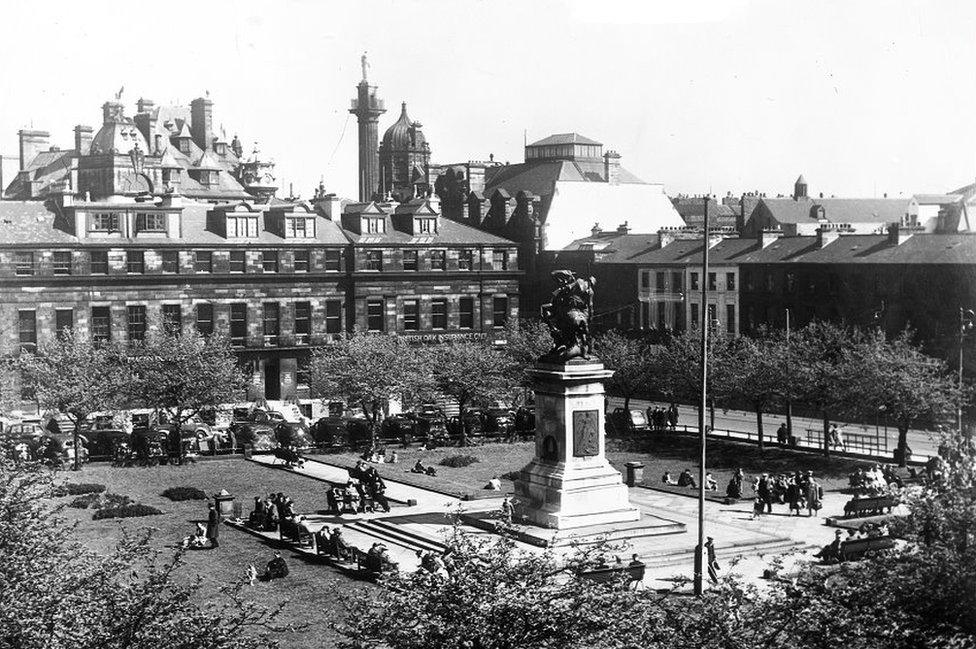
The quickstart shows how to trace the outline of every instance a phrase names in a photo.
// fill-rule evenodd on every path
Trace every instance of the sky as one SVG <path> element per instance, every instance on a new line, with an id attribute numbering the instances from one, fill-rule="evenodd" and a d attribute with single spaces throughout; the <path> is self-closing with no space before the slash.
<path id="1" fill-rule="evenodd" d="M 357 124 L 348 109 L 361 75 L 359 56 L 368 51 L 369 77 L 389 110 L 380 120 L 380 133 L 397 119 L 401 100 L 423 128 L 436 163 L 488 159 L 521 163 L 523 142 L 573 130 L 621 153 L 623 166 L 647 181 L 663 182 L 669 194 L 790 193 L 796 176 L 804 174 L 812 195 L 873 196 L 949 191 L 976 179 L 976 3 L 965 1 L 806 2 L 751 0 L 684 0 L 664 3 L 636 0 L 361 0 L 357 2 L 170 0 L 163 4 L 91 0 L 55 2 L 1 0 L 0 43 L 6 57 L 0 75 L 0 155 L 17 156 L 17 129 L 31 127 L 51 131 L 53 144 L 71 148 L 74 124 L 101 125 L 101 105 L 124 86 L 122 98 L 132 116 L 139 96 L 161 103 L 185 103 L 207 92 L 214 103 L 214 122 L 276 161 L 278 181 L 307 197 L 323 176 L 328 189 L 346 197 L 357 195 Z"/>

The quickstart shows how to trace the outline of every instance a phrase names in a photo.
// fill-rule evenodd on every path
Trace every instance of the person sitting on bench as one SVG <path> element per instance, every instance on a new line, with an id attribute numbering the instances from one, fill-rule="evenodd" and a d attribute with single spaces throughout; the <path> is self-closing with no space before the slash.
<path id="1" fill-rule="evenodd" d="M 343 560 L 348 559 L 351 553 L 350 548 L 342 536 L 340 527 L 336 527 L 331 534 L 330 539 L 330 554 L 338 559 Z"/>
<path id="2" fill-rule="evenodd" d="M 674 481 L 670 473 L 666 471 L 662 477 L 662 484 L 676 486 L 678 483 Z"/>
<path id="3" fill-rule="evenodd" d="M 679 476 L 677 484 L 678 486 L 685 487 L 697 488 L 697 483 L 691 473 L 690 469 L 685 469 Z"/>
<path id="4" fill-rule="evenodd" d="M 825 546 L 817 553 L 812 556 L 819 558 L 825 563 L 830 563 L 839 559 L 840 555 L 840 547 L 842 540 L 842 530 L 835 530 L 835 538 L 831 543 Z"/>

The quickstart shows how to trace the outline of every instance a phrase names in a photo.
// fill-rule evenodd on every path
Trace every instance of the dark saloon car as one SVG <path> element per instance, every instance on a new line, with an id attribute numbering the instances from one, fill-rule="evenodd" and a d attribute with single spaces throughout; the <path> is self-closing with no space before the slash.
<path id="1" fill-rule="evenodd" d="M 312 425 L 310 432 L 317 446 L 330 447 L 340 447 L 344 448 L 368 443 L 370 436 L 368 423 L 365 419 L 342 416 L 343 417 L 330 417 L 322 417 Z"/>

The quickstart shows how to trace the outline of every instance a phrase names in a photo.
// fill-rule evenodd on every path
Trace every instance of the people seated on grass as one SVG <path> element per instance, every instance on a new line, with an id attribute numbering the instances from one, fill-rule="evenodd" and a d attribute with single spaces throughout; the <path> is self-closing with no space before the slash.
<path id="1" fill-rule="evenodd" d="M 289 573 L 288 567 L 279 551 L 275 551 L 273 558 L 267 564 L 265 573 L 259 578 L 263 581 L 269 581 L 286 577 Z"/>
<path id="2" fill-rule="evenodd" d="M 663 485 L 677 486 L 678 483 L 672 477 L 670 472 L 666 471 L 663 475 L 661 480 Z"/>
<path id="3" fill-rule="evenodd" d="M 436 470 L 433 466 L 425 467 L 419 458 L 409 472 L 419 474 L 424 474 L 432 476 L 436 476 Z"/>
<path id="4" fill-rule="evenodd" d="M 212 547 L 210 540 L 207 536 L 205 526 L 201 523 L 197 523 L 193 534 L 183 538 L 182 547 L 188 549 L 208 549 Z"/>
<path id="5" fill-rule="evenodd" d="M 488 482 L 484 488 L 485 489 L 495 491 L 501 491 L 501 484 L 499 476 L 493 476 Z"/>
<path id="6" fill-rule="evenodd" d="M 705 489 L 708 491 L 718 491 L 718 484 L 710 472 L 706 473 L 705 480 Z"/>
<path id="7" fill-rule="evenodd" d="M 697 488 L 697 483 L 692 474 L 690 469 L 685 469 L 679 476 L 677 483 L 678 486 L 683 487 Z"/>

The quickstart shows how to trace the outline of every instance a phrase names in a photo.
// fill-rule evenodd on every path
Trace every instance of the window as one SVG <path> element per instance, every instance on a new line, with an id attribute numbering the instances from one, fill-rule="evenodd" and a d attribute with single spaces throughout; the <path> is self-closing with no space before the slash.
<path id="1" fill-rule="evenodd" d="M 126 251 L 126 271 L 130 274 L 143 274 L 145 270 L 144 251 Z"/>
<path id="2" fill-rule="evenodd" d="M 735 334 L 736 324 L 736 316 L 735 305 L 729 303 L 726 307 L 726 326 L 728 334 Z"/>
<path id="3" fill-rule="evenodd" d="M 114 232 L 119 231 L 119 215 L 111 213 L 93 213 L 90 219 L 90 231 L 103 232 Z"/>
<path id="4" fill-rule="evenodd" d="M 671 276 L 671 286 L 672 292 L 682 292 L 682 273 L 678 272 L 673 272 Z"/>
<path id="5" fill-rule="evenodd" d="M 431 270 L 445 270 L 445 263 L 446 251 L 442 250 L 431 250 Z"/>
<path id="6" fill-rule="evenodd" d="M 239 250 L 232 250 L 229 255 L 229 271 L 232 273 L 242 273 L 246 272 L 246 252 Z"/>
<path id="7" fill-rule="evenodd" d="M 341 271 L 341 251 L 332 249 L 327 249 L 325 252 L 325 271 Z"/>
<path id="8" fill-rule="evenodd" d="M 146 307 L 141 305 L 127 306 L 127 333 L 129 341 L 141 341 L 145 339 L 146 325 Z"/>
<path id="9" fill-rule="evenodd" d="M 694 303 L 690 305 L 691 325 L 692 328 L 697 328 L 699 324 L 699 304 Z"/>
<path id="10" fill-rule="evenodd" d="M 296 302 L 294 306 L 295 310 L 295 320 L 294 329 L 297 344 L 308 344 L 311 330 L 311 306 L 309 302 Z"/>
<path id="11" fill-rule="evenodd" d="M 53 253 L 52 261 L 53 273 L 56 275 L 72 275 L 72 254 L 68 251 L 57 251 Z"/>
<path id="12" fill-rule="evenodd" d="M 300 386 L 309 386 L 311 379 L 311 372 L 310 368 L 311 364 L 311 358 L 307 355 L 301 356 L 297 359 L 296 374 L 296 383 Z M 308 418 L 311 419 L 311 414 L 309 411 Z"/>
<path id="13" fill-rule="evenodd" d="M 735 273 L 729 272 L 731 273 L 726 273 L 726 290 L 732 291 L 736 290 L 736 278 Z"/>
<path id="14" fill-rule="evenodd" d="M 685 330 L 685 312 L 683 304 L 676 304 L 674 311 L 674 331 L 681 332 Z"/>
<path id="15" fill-rule="evenodd" d="M 208 303 L 201 303 L 196 305 L 196 328 L 201 335 L 208 336 L 212 335 L 214 331 L 214 308 L 212 304 Z"/>
<path id="16" fill-rule="evenodd" d="M 640 288 L 645 291 L 650 289 L 650 278 L 651 274 L 650 271 L 640 271 Z"/>
<path id="17" fill-rule="evenodd" d="M 278 273 L 278 256 L 277 251 L 271 250 L 266 250 L 262 252 L 262 271 L 266 273 Z"/>
<path id="18" fill-rule="evenodd" d="M 767 291 L 772 292 L 774 289 L 774 278 L 772 273 L 767 271 L 765 274 L 765 279 L 766 287 Z"/>
<path id="19" fill-rule="evenodd" d="M 240 217 L 227 217 L 226 222 L 226 236 L 229 238 L 253 238 L 258 236 L 258 219 L 254 217 L 238 216 Z"/>
<path id="20" fill-rule="evenodd" d="M 166 232 L 166 214 L 141 213 L 136 213 L 136 226 L 137 232 Z"/>
<path id="21" fill-rule="evenodd" d="M 265 345 L 277 345 L 279 333 L 279 307 L 278 303 L 265 303 L 263 306 L 263 327 L 264 341 Z"/>
<path id="22" fill-rule="evenodd" d="M 464 249 L 459 251 L 458 262 L 458 266 L 459 270 L 472 270 L 473 266 L 473 251 L 469 249 Z"/>
<path id="23" fill-rule="evenodd" d="M 506 325 L 508 314 L 508 297 L 495 297 L 493 300 L 492 322 L 494 327 L 501 327 Z"/>
<path id="24" fill-rule="evenodd" d="M 33 252 L 19 251 L 15 253 L 15 274 L 18 276 L 30 276 L 34 275 L 34 256 Z"/>
<path id="25" fill-rule="evenodd" d="M 195 251 L 194 262 L 194 271 L 200 273 L 211 273 L 213 268 L 212 257 L 212 252 L 208 251 Z"/>
<path id="26" fill-rule="evenodd" d="M 336 334 L 341 333 L 342 329 L 341 322 L 341 310 L 342 304 L 340 300 L 326 300 L 326 316 L 325 321 L 327 334 Z"/>
<path id="27" fill-rule="evenodd" d="M 108 255 L 107 251 L 101 250 L 90 251 L 90 274 L 108 274 Z"/>
<path id="28" fill-rule="evenodd" d="M 294 272 L 307 273 L 310 268 L 310 254 L 308 250 L 296 250 L 294 253 Z"/>
<path id="29" fill-rule="evenodd" d="M 437 232 L 435 219 L 424 218 L 426 219 L 417 219 L 417 225 L 418 227 L 417 232 L 420 234 L 433 234 Z"/>
<path id="30" fill-rule="evenodd" d="M 690 290 L 695 291 L 699 290 L 699 274 L 696 272 L 692 272 L 690 275 Z"/>
<path id="31" fill-rule="evenodd" d="M 415 331 L 419 329 L 419 304 L 417 300 L 403 300 L 403 328 L 407 331 Z"/>
<path id="32" fill-rule="evenodd" d="M 246 303 L 232 303 L 230 306 L 230 336 L 232 345 L 241 347 L 245 346 L 247 337 L 247 307 Z"/>
<path id="33" fill-rule="evenodd" d="M 367 300 L 367 331 L 384 331 L 384 311 L 383 300 Z"/>
<path id="34" fill-rule="evenodd" d="M 55 312 L 55 329 L 57 335 L 61 335 L 65 330 L 73 329 L 74 314 L 72 309 L 57 309 Z"/>
<path id="35" fill-rule="evenodd" d="M 382 251 L 378 250 L 367 250 L 365 253 L 365 270 L 376 271 L 382 271 Z"/>
<path id="36" fill-rule="evenodd" d="M 447 329 L 447 299 L 434 299 L 431 304 L 432 310 L 432 329 Z"/>
<path id="37" fill-rule="evenodd" d="M 755 290 L 754 277 L 752 270 L 747 269 L 743 270 L 744 279 L 744 283 L 746 290 L 751 291 Z"/>
<path id="38" fill-rule="evenodd" d="M 459 327 L 462 329 L 474 329 L 474 299 L 469 297 L 464 297 L 459 300 Z"/>
<path id="39" fill-rule="evenodd" d="M 493 253 L 492 266 L 494 270 L 508 270 L 508 251 L 504 250 L 494 250 Z"/>
<path id="40" fill-rule="evenodd" d="M 792 293 L 796 291 L 796 274 L 791 272 L 786 274 L 785 288 L 787 292 Z"/>
<path id="41" fill-rule="evenodd" d="M 708 273 L 708 289 L 706 290 L 712 291 L 716 291 L 717 287 L 716 273 Z"/>
<path id="42" fill-rule="evenodd" d="M 713 304 L 709 304 L 707 308 L 708 319 L 708 323 L 710 327 L 719 325 L 717 318 L 717 305 Z"/>
<path id="43" fill-rule="evenodd" d="M 662 331 L 667 327 L 665 302 L 661 301 L 656 303 L 657 317 L 657 328 Z"/>
<path id="44" fill-rule="evenodd" d="M 36 329 L 36 312 L 33 310 L 23 310 L 18 312 L 18 327 L 20 347 L 22 351 L 33 351 L 36 347 L 37 340 Z"/>
<path id="45" fill-rule="evenodd" d="M 162 307 L 162 317 L 163 329 L 168 334 L 180 334 L 182 331 L 182 308 L 180 304 L 164 304 Z"/>
<path id="46" fill-rule="evenodd" d="M 310 236 L 314 236 L 314 224 L 310 223 L 311 219 L 303 218 L 287 218 L 287 229 L 286 233 L 289 238 L 305 238 Z"/>
<path id="47" fill-rule="evenodd" d="M 111 325 L 110 308 L 106 306 L 92 307 L 91 314 L 91 323 L 90 323 L 92 339 L 94 343 L 104 343 L 111 340 Z"/>
<path id="48" fill-rule="evenodd" d="M 405 271 L 414 271 L 418 270 L 418 252 L 415 250 L 403 250 L 403 267 Z"/>
<path id="49" fill-rule="evenodd" d="M 666 289 L 666 272 L 656 272 L 656 290 L 659 292 L 664 292 Z"/>
<path id="50" fill-rule="evenodd" d="M 166 250 L 160 252 L 161 258 L 161 267 L 163 273 L 172 274 L 177 274 L 179 271 L 179 255 L 178 251 L 172 250 Z"/>
<path id="51" fill-rule="evenodd" d="M 385 233 L 385 220 L 381 218 L 364 218 L 364 226 L 363 230 L 368 234 L 380 234 Z"/>

